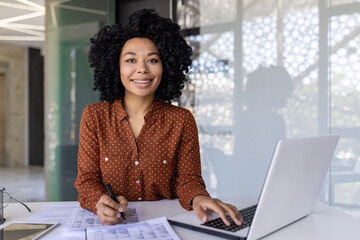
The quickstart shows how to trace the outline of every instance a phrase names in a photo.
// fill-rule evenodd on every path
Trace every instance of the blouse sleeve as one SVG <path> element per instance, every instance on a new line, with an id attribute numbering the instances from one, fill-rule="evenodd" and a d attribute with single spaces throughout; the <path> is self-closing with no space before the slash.
<path id="1" fill-rule="evenodd" d="M 176 187 L 176 193 L 179 198 L 179 201 L 183 208 L 190 210 L 192 209 L 191 203 L 194 197 L 201 195 L 210 196 L 206 190 L 204 181 L 201 174 L 201 166 L 199 146 L 198 133 L 196 124 L 195 120 L 193 116 L 190 112 L 186 110 L 186 119 L 184 123 L 182 135 L 180 144 L 178 152 L 177 169 Z"/>
<path id="2" fill-rule="evenodd" d="M 82 208 L 90 210 L 96 214 L 96 204 L 102 195 L 106 193 L 106 189 L 102 183 L 102 179 L 99 160 L 99 147 L 97 133 L 98 124 L 96 124 L 96 120 L 93 115 L 89 106 L 87 106 L 84 111 L 81 120 L 80 127 L 79 140 L 78 163 L 78 173 L 77 178 L 74 185 L 78 191 L 78 200 Z"/>

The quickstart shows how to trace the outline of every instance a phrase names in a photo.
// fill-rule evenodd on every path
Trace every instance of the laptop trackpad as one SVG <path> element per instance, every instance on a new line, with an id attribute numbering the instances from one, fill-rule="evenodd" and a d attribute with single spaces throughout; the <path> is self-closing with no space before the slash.
<path id="1" fill-rule="evenodd" d="M 245 227 L 247 228 L 242 229 L 238 232 L 238 236 L 241 237 L 246 238 L 248 235 L 250 227 Z"/>

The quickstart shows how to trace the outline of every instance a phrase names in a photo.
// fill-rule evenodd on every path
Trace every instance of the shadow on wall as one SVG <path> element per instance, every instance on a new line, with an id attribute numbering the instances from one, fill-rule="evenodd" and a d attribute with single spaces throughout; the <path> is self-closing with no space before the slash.
<path id="1" fill-rule="evenodd" d="M 286 137 L 286 128 L 283 116 L 277 112 L 281 108 L 286 107 L 287 99 L 290 95 L 293 89 L 290 75 L 284 68 L 275 66 L 269 67 L 260 67 L 252 73 L 248 74 L 244 92 L 244 109 L 241 114 L 239 126 L 239 136 L 235 136 L 235 144 L 234 148 L 233 159 L 224 162 L 212 161 L 217 163 L 214 167 L 215 174 L 217 177 L 217 183 L 218 195 L 224 196 L 231 192 L 231 196 L 258 196 L 263 185 L 275 146 L 278 140 Z M 226 158 L 219 158 L 218 155 L 217 160 Z M 230 191 L 229 186 L 232 186 Z"/>

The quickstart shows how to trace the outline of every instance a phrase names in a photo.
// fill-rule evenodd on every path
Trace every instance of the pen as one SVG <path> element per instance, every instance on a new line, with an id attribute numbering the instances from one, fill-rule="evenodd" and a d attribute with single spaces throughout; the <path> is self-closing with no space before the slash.
<path id="1" fill-rule="evenodd" d="M 106 187 L 111 198 L 113 200 L 118 203 L 119 203 L 115 196 L 111 186 L 111 184 L 106 184 Z M 123 221 L 123 223 L 126 223 L 126 220 L 123 212 L 120 212 L 121 217 Z"/>

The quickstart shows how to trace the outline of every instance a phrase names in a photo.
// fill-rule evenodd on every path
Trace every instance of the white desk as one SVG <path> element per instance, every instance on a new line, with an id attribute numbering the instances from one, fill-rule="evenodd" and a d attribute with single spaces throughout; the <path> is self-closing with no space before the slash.
<path id="1" fill-rule="evenodd" d="M 313 214 L 298 221 L 262 239 L 267 240 L 305 240 L 337 240 L 341 239 L 352 240 L 360 240 L 360 219 L 351 216 L 331 207 L 319 202 L 317 204 Z M 178 200 L 161 200 L 163 201 L 149 202 L 132 202 L 128 205 L 139 204 L 144 219 L 149 219 L 164 216 L 170 216 L 185 212 L 185 210 L 179 205 Z M 17 203 L 12 203 L 4 209 L 5 218 L 7 219 L 6 223 L 0 226 L 3 227 L 14 221 L 26 221 L 31 215 L 31 214 L 37 211 L 47 204 L 51 204 L 51 202 L 43 202 L 39 203 L 25 203 L 31 208 L 32 213 L 29 213 L 24 207 Z M 181 227 L 173 226 L 173 228 L 180 238 L 186 240 L 191 240 L 195 239 L 199 240 L 203 239 L 212 240 L 224 239 L 217 237 L 189 230 Z M 56 229 L 45 236 L 49 236 L 59 234 L 61 230 Z"/>

